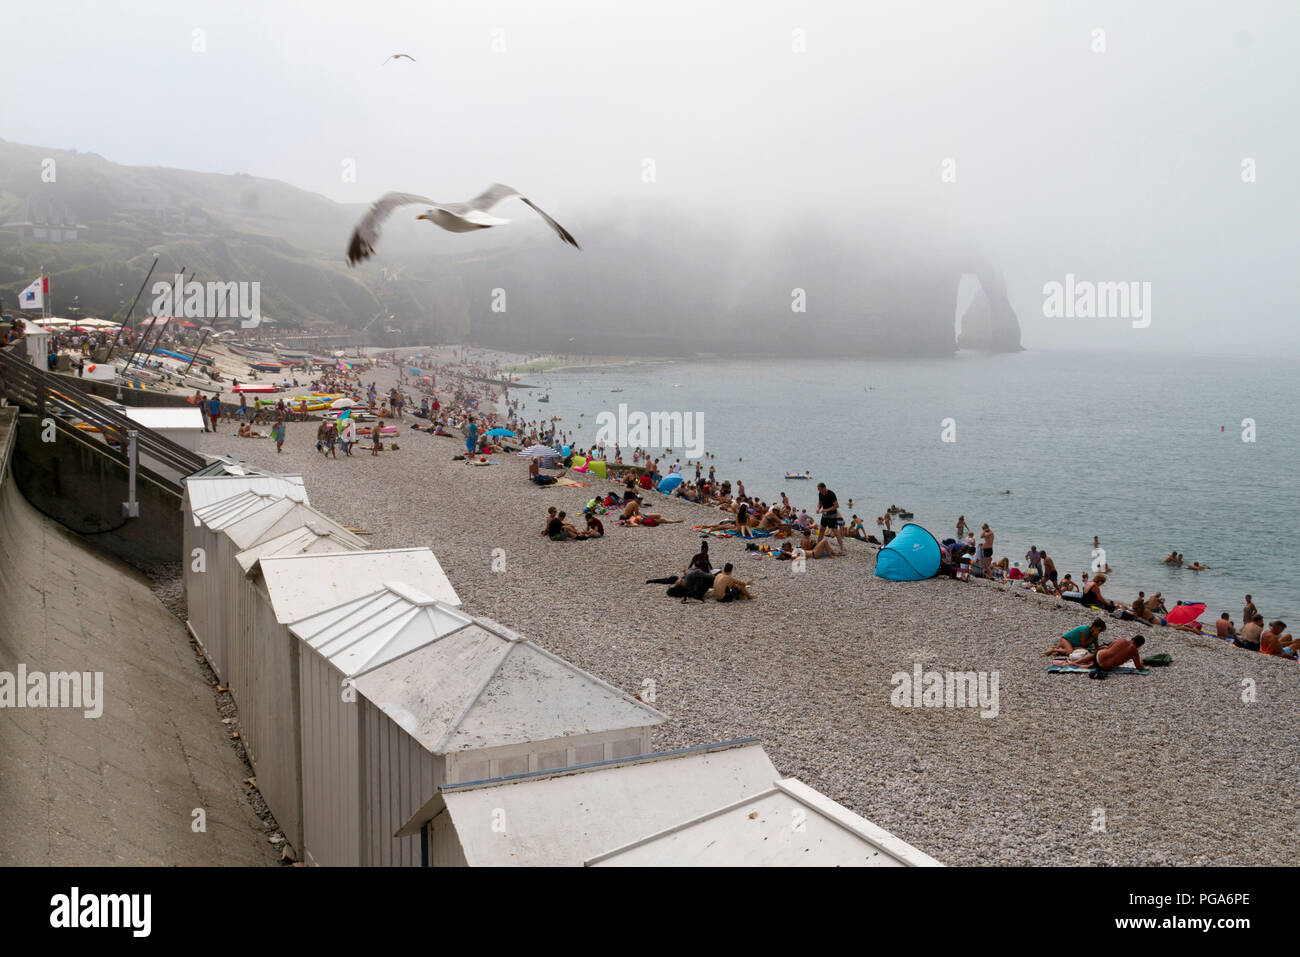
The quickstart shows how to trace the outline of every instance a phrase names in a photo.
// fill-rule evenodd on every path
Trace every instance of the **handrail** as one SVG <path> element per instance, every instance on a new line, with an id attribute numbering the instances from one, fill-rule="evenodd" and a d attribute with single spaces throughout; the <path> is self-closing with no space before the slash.
<path id="1" fill-rule="evenodd" d="M 207 463 L 201 456 L 156 432 L 141 425 L 66 379 L 39 369 L 0 349 L 0 392 L 11 401 L 40 416 L 65 414 L 82 420 L 100 429 L 107 436 L 117 436 L 117 448 L 106 442 L 104 446 L 126 465 L 125 435 L 128 430 L 138 431 L 138 447 L 141 452 L 184 476 L 204 467 Z"/>

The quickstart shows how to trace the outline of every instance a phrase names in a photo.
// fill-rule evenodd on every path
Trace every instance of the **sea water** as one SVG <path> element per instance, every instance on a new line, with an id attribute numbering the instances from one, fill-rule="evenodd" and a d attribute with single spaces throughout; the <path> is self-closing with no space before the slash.
<path id="1" fill-rule="evenodd" d="M 557 414 L 580 446 L 595 443 L 597 415 L 618 410 L 683 412 L 695 415 L 718 479 L 743 480 L 748 493 L 772 502 L 784 490 L 795 505 L 815 509 L 817 480 L 836 491 L 845 518 L 856 512 L 870 531 L 890 504 L 906 508 L 939 538 L 953 536 L 959 514 L 976 530 L 987 521 L 996 533 L 995 554 L 1022 561 L 1031 544 L 1049 551 L 1062 575 L 1091 571 L 1095 535 L 1113 571 L 1103 593 L 1113 600 L 1131 601 L 1139 590 L 1162 591 L 1170 608 L 1176 600 L 1208 602 L 1205 623 L 1227 610 L 1238 625 L 1247 592 L 1269 620 L 1280 616 L 1299 627 L 1300 599 L 1288 545 L 1297 517 L 1295 486 L 1300 470 L 1300 417 L 1295 363 L 1278 358 L 1031 351 L 1005 355 L 960 354 L 954 358 L 921 360 L 690 360 L 571 370 L 522 377 L 550 392 L 550 404 L 537 404 L 538 392 L 519 392 L 528 420 Z M 1201 573 L 1161 564 L 1171 549 L 1212 568 Z M 808 470 L 813 481 L 785 480 L 785 473 Z M 682 457 L 689 477 L 694 464 Z"/>

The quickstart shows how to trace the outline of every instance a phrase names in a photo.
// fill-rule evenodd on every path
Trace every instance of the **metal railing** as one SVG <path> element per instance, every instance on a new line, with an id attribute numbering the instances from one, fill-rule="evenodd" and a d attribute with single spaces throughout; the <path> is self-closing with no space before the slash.
<path id="1" fill-rule="evenodd" d="M 0 394 L 16 405 L 43 418 L 48 415 L 67 420 L 76 420 L 98 429 L 106 438 L 105 449 L 128 468 L 127 432 L 138 432 L 138 453 L 184 476 L 204 467 L 207 463 L 200 455 L 141 425 L 66 379 L 37 368 L 8 350 L 0 349 Z"/>

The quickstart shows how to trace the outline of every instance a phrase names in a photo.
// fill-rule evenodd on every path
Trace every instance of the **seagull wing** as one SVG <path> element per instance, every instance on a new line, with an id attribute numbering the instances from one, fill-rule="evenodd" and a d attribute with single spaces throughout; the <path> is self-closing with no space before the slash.
<path id="1" fill-rule="evenodd" d="M 375 201 L 355 227 L 348 246 L 348 264 L 353 265 L 368 258 L 373 254 L 375 244 L 378 240 L 382 224 L 397 209 L 405 205 L 422 204 L 429 206 L 438 206 L 436 201 L 419 195 L 395 192 L 390 192 Z"/>
<path id="2" fill-rule="evenodd" d="M 563 241 L 579 249 L 581 248 L 574 237 L 562 226 L 538 206 L 514 188 L 501 184 L 494 184 L 478 196 L 464 203 L 450 204 L 444 207 L 468 219 L 473 220 L 468 214 L 476 212 L 485 212 L 507 199 L 517 197 L 541 216 Z"/>

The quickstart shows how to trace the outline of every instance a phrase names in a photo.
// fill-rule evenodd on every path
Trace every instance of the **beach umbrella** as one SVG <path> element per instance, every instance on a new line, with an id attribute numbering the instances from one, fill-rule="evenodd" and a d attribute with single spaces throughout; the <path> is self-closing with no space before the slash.
<path id="1" fill-rule="evenodd" d="M 334 400 L 330 405 L 331 408 L 338 409 L 350 408 L 356 404 L 353 399 L 344 397 Z"/>
<path id="2" fill-rule="evenodd" d="M 485 433 L 486 436 L 502 436 L 519 437 L 513 432 L 504 428 L 496 428 Z"/>
<path id="3" fill-rule="evenodd" d="M 1192 623 L 1202 615 L 1206 609 L 1205 603 L 1179 604 L 1165 615 L 1167 623 L 1180 625 Z"/>
<path id="4" fill-rule="evenodd" d="M 561 451 L 564 456 L 568 456 L 572 454 L 571 446 L 567 445 L 564 445 Z"/>
<path id="5" fill-rule="evenodd" d="M 554 449 L 543 445 L 533 445 L 516 454 L 523 456 L 540 458 L 549 457 L 558 457 L 560 453 Z"/>
<path id="6" fill-rule="evenodd" d="M 685 481 L 681 473 L 673 473 L 663 477 L 656 488 L 661 492 L 666 493 L 670 493 Z"/>

